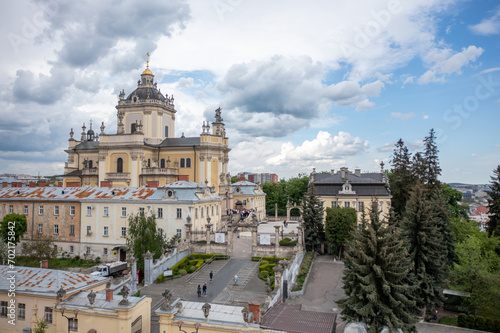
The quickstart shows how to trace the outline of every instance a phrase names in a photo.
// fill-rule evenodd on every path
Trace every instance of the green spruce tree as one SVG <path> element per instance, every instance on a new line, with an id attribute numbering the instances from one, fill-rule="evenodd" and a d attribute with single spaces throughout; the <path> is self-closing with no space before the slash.
<path id="1" fill-rule="evenodd" d="M 416 152 L 412 160 L 412 174 L 416 182 L 420 181 L 419 182 L 423 183 L 425 181 L 426 173 L 425 157 L 419 152 Z"/>
<path id="2" fill-rule="evenodd" d="M 417 286 L 406 283 L 414 265 L 409 258 L 407 250 L 401 237 L 399 229 L 394 226 L 380 221 L 378 212 L 373 210 L 369 214 L 371 222 L 363 218 L 363 227 L 354 233 L 354 239 L 348 243 L 344 264 L 346 268 L 343 276 L 344 288 L 347 297 L 337 302 L 342 310 L 343 319 L 347 321 L 356 321 L 366 323 L 369 332 L 377 333 L 386 325 L 391 333 L 401 328 L 404 332 L 415 332 L 415 325 L 417 318 L 413 315 L 417 310 L 413 295 Z"/>
<path id="3" fill-rule="evenodd" d="M 439 151 L 437 147 L 435 133 L 434 129 L 431 129 L 428 136 L 424 140 L 424 158 L 425 174 L 425 178 L 424 182 L 430 190 L 438 190 L 440 183 L 437 176 L 441 175 L 441 169 L 439 165 L 439 160 L 438 155 Z"/>
<path id="4" fill-rule="evenodd" d="M 447 268 L 452 268 L 453 264 L 457 259 L 457 256 L 455 252 L 455 239 L 453 234 L 450 216 L 450 210 L 445 194 L 442 190 L 438 189 L 431 198 L 432 211 L 433 217 L 441 235 L 443 243 L 444 251 L 445 251 L 444 255 L 447 262 L 446 264 Z"/>
<path id="5" fill-rule="evenodd" d="M 422 184 L 417 183 L 412 192 L 406 207 L 406 211 L 403 218 L 401 225 L 403 233 L 408 249 L 408 254 L 414 265 L 413 271 L 419 287 L 416 292 L 417 304 L 420 308 L 424 310 L 424 317 L 426 308 L 433 309 L 442 305 L 443 298 L 442 291 L 445 282 L 447 269 L 447 249 L 440 228 L 439 219 L 433 206 L 427 198 L 428 196 L 427 191 Z"/>
<path id="6" fill-rule="evenodd" d="M 393 209 L 396 216 L 401 217 L 409 197 L 411 188 L 414 182 L 412 172 L 411 153 L 409 153 L 408 149 L 405 145 L 403 140 L 399 139 L 395 146 L 395 148 L 391 160 L 392 169 L 389 177 L 390 179 L 390 188 L 392 196 L 391 202 L 391 206 Z"/>
<path id="7" fill-rule="evenodd" d="M 303 220 L 305 237 L 305 242 L 306 250 L 313 251 L 322 243 L 324 237 L 323 222 L 323 212 L 324 214 L 323 202 L 317 197 L 313 182 L 311 184 L 303 202 L 302 216 Z"/>
<path id="8" fill-rule="evenodd" d="M 487 192 L 489 196 L 488 203 L 488 207 L 490 218 L 487 228 L 489 235 L 500 236 L 500 164 L 494 171 L 494 176 L 491 176 L 490 191 Z"/>

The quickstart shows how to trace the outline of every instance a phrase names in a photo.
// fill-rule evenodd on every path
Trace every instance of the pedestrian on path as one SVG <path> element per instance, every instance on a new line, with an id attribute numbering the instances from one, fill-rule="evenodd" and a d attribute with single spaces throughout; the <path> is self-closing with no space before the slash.
<path id="1" fill-rule="evenodd" d="M 203 286 L 203 296 L 206 297 L 207 289 L 207 287 L 206 282 Z"/>
<path id="2" fill-rule="evenodd" d="M 209 275 L 210 279 L 210 282 L 214 281 L 213 280 L 213 271 L 210 271 Z"/>
<path id="3" fill-rule="evenodd" d="M 201 291 L 202 293 L 201 287 L 202 286 L 198 285 L 197 290 L 198 297 L 201 297 Z"/>

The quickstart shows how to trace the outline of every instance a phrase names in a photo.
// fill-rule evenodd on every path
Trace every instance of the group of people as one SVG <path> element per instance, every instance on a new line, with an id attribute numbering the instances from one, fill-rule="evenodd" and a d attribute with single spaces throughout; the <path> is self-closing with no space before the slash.
<path id="1" fill-rule="evenodd" d="M 241 218 L 244 218 L 248 216 L 253 212 L 255 212 L 255 210 L 253 209 L 249 210 L 245 209 L 237 210 L 239 209 L 228 209 L 227 211 L 227 215 L 230 215 L 239 214 Z"/>
<path id="2" fill-rule="evenodd" d="M 207 293 L 207 284 L 205 283 L 202 285 L 204 286 L 198 285 L 197 289 L 197 293 L 198 297 L 206 297 Z M 210 271 L 209 275 L 210 281 L 211 283 L 213 280 L 213 271 Z"/>

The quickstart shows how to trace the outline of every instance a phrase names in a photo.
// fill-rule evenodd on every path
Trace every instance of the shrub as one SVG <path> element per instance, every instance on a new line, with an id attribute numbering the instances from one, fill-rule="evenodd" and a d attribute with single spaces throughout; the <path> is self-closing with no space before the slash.
<path id="1" fill-rule="evenodd" d="M 471 314 L 467 316 L 466 321 L 466 328 L 468 328 L 473 329 L 474 327 L 475 319 L 474 315 Z"/>
<path id="2" fill-rule="evenodd" d="M 184 269 L 179 269 L 178 274 L 182 275 L 180 276 L 185 276 L 187 273 L 188 272 Z"/>
<path id="3" fill-rule="evenodd" d="M 265 271 L 260 272 L 258 275 L 259 278 L 264 281 L 267 281 L 267 276 L 269 276 L 269 275 L 268 271 L 264 270 Z"/>
<path id="4" fill-rule="evenodd" d="M 496 333 L 500 333 L 500 320 L 494 320 L 494 332 Z"/>
<path id="5" fill-rule="evenodd" d="M 286 237 L 287 238 L 283 238 L 279 243 L 280 246 L 295 246 L 297 244 L 297 240 L 293 241 L 290 238 Z"/>
<path id="6" fill-rule="evenodd" d="M 480 316 L 476 316 L 474 326 L 475 329 L 482 330 L 486 330 L 486 322 L 484 317 Z"/>
<path id="7" fill-rule="evenodd" d="M 467 324 L 467 315 L 463 314 L 465 313 L 460 313 L 458 316 L 457 322 L 458 320 L 458 325 L 459 327 L 463 327 L 465 328 Z"/>
<path id="8" fill-rule="evenodd" d="M 164 275 L 163 274 L 159 275 L 156 279 L 157 283 L 162 283 L 164 279 Z"/>
<path id="9" fill-rule="evenodd" d="M 98 265 L 101 261 L 101 258 L 100 257 L 96 257 L 95 260 L 95 261 Z"/>
<path id="10" fill-rule="evenodd" d="M 489 318 L 487 318 L 485 322 L 485 328 L 486 328 L 485 330 L 489 332 L 494 332 L 494 323 L 493 319 Z"/>
<path id="11" fill-rule="evenodd" d="M 270 263 L 266 260 L 262 260 L 260 263 L 261 265 L 265 265 Z"/>

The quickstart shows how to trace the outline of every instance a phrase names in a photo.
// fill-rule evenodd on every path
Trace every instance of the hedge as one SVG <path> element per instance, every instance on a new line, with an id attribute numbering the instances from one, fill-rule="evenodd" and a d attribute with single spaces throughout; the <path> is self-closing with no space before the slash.
<path id="1" fill-rule="evenodd" d="M 284 257 L 280 258 L 274 257 L 257 257 L 253 256 L 252 259 L 252 261 L 258 261 L 262 259 L 263 260 L 267 261 L 269 263 L 277 263 L 281 260 L 290 260 L 290 258 L 286 258 Z"/>
<path id="2" fill-rule="evenodd" d="M 296 245 L 297 244 L 297 240 L 292 241 L 290 238 L 286 237 L 287 238 L 283 238 L 279 243 L 280 246 L 290 246 L 292 247 Z"/>
<path id="3" fill-rule="evenodd" d="M 489 318 L 485 318 L 482 316 L 467 315 L 463 313 L 460 313 L 457 319 L 459 328 L 460 327 L 496 333 L 500 333 L 500 320 L 496 320 Z"/>
<path id="4" fill-rule="evenodd" d="M 307 252 L 304 256 L 303 260 L 300 267 L 295 286 L 291 290 L 294 291 L 302 290 L 303 286 L 303 284 L 309 272 L 312 261 L 314 256 L 314 252 Z"/>

